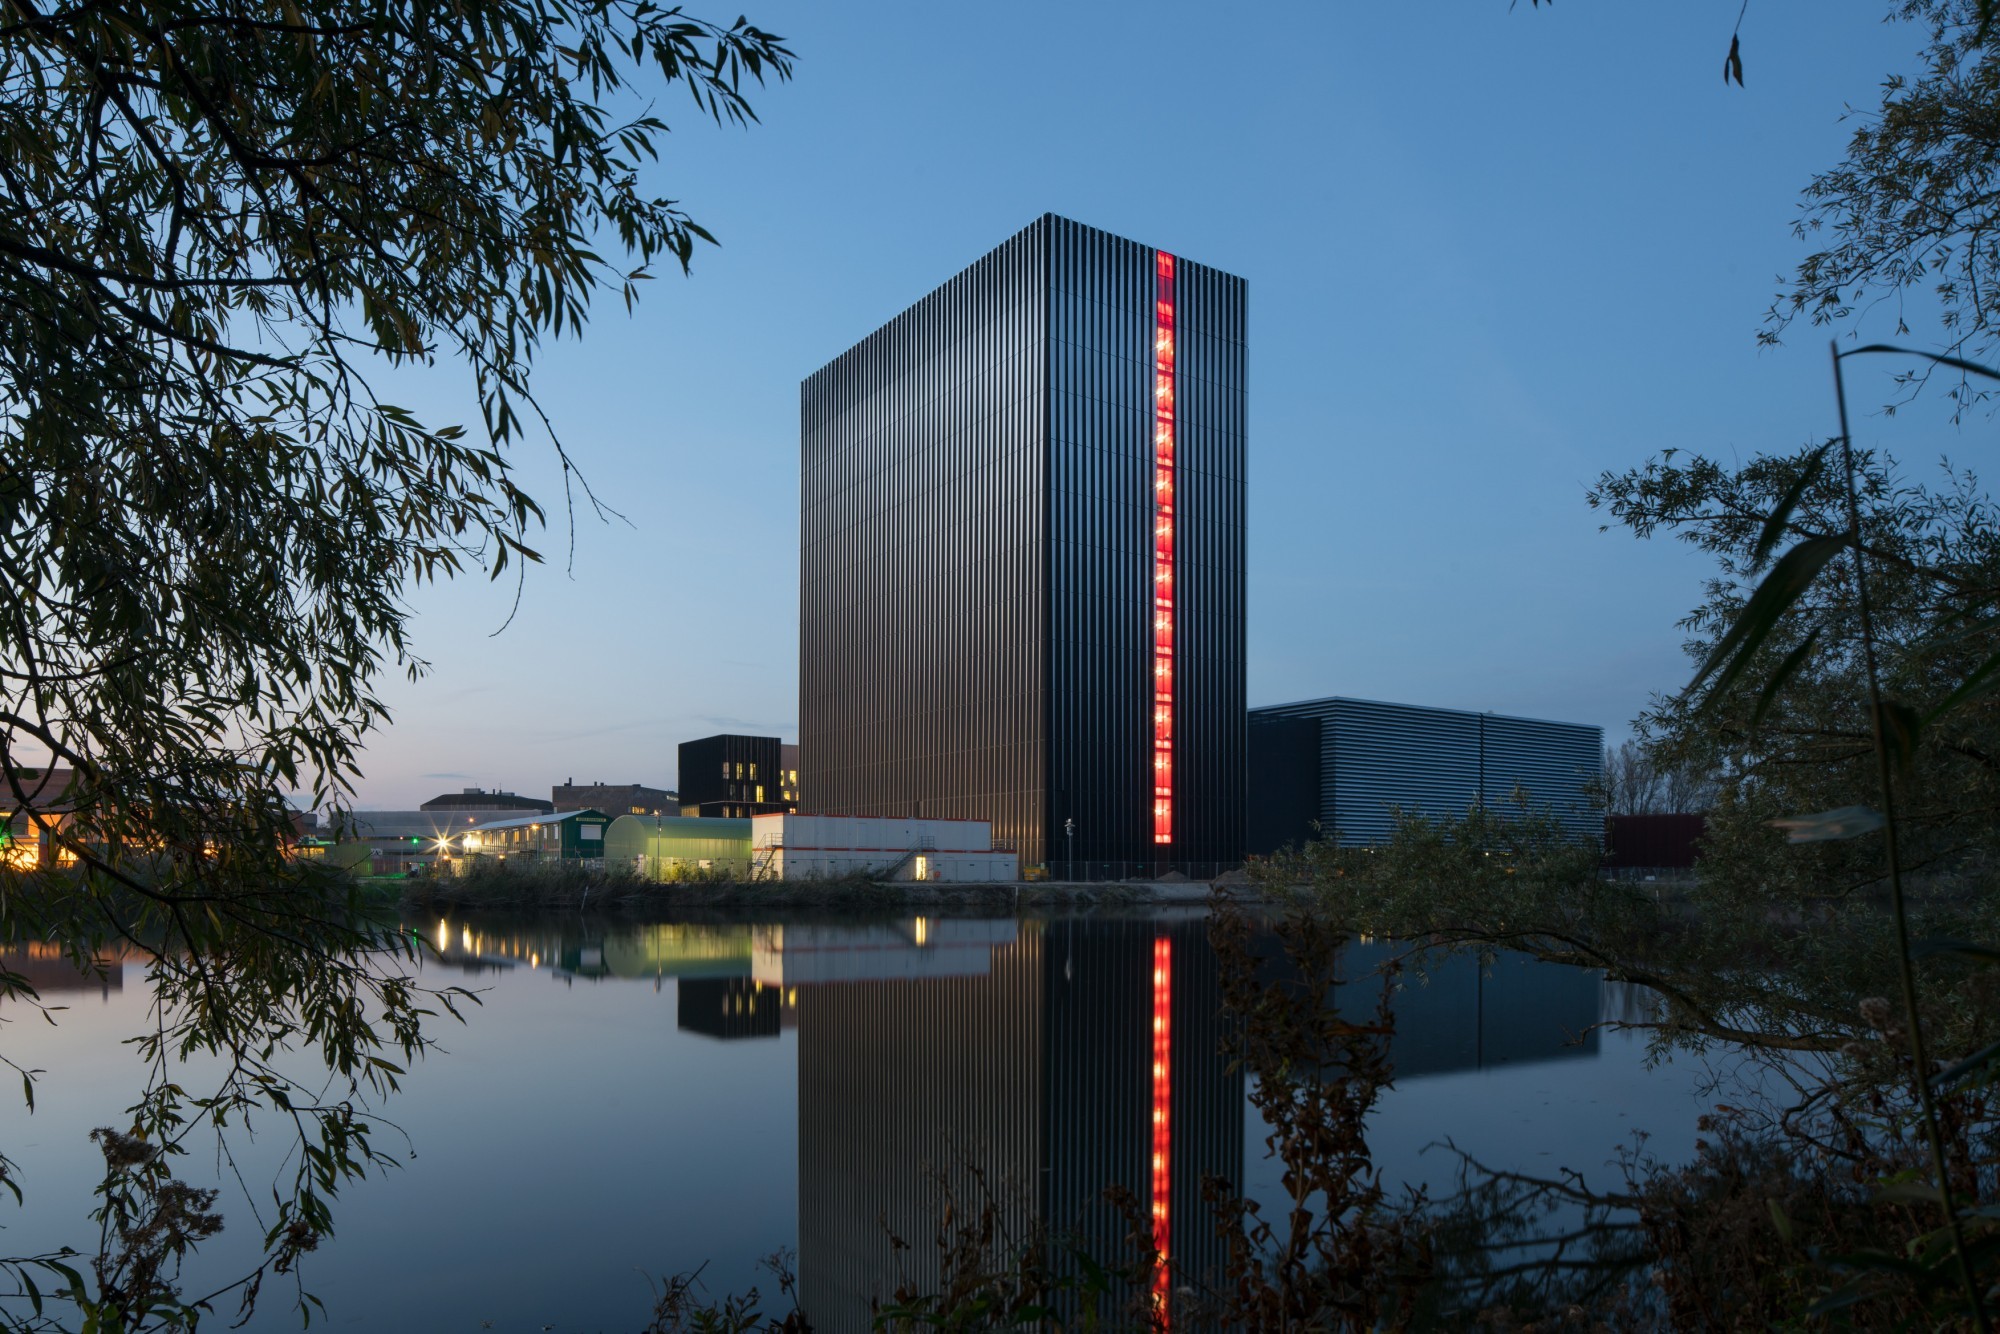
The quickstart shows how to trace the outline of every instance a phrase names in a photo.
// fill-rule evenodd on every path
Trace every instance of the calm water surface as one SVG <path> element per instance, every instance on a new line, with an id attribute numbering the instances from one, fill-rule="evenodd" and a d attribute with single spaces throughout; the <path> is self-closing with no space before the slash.
<path id="1" fill-rule="evenodd" d="M 822 1330 L 866 1328 L 866 1297 L 895 1279 L 883 1223 L 923 1245 L 936 1210 L 927 1165 L 976 1162 L 1014 1203 L 1109 1237 L 1115 1224 L 1087 1202 L 1114 1180 L 1147 1197 L 1154 1115 L 1170 1127 L 1165 1187 L 1182 1247 L 1201 1247 L 1200 1178 L 1218 1172 L 1271 1199 L 1278 1179 L 1242 1080 L 1214 1055 L 1218 974 L 1199 912 L 1113 918 L 829 920 L 690 925 L 436 920 L 410 924 L 444 949 L 425 979 L 477 988 L 483 1001 L 381 1111 L 406 1168 L 349 1188 L 336 1206 L 338 1233 L 307 1261 L 306 1286 L 326 1301 L 331 1327 L 389 1331 L 637 1331 L 651 1306 L 647 1277 L 698 1267 L 713 1294 L 767 1281 L 755 1261 L 780 1247 L 795 1251 L 808 1314 Z M 1642 999 L 1594 974 L 1505 955 L 1485 965 L 1461 955 L 1406 974 L 1397 997 L 1396 1080 L 1370 1126 L 1375 1158 L 1389 1181 L 1449 1188 L 1456 1161 L 1433 1145 L 1446 1137 L 1490 1166 L 1544 1172 L 1570 1166 L 1611 1185 L 1611 1161 L 1639 1130 L 1663 1159 L 1689 1155 L 1712 1067 L 1685 1061 L 1648 1066 L 1643 1038 L 1593 1025 L 1636 1013 Z M 14 1254 L 66 1244 L 94 1252 L 89 1193 L 102 1168 L 87 1131 L 120 1123 L 143 1075 L 124 1040 L 147 1024 L 142 970 L 131 964 L 107 988 L 38 976 L 61 1021 L 7 1024 L 7 1054 L 43 1074 L 32 1116 L 11 1100 L 0 1113 L 0 1142 L 18 1162 L 28 1200 L 0 1240 Z M 224 1158 L 206 1141 L 175 1168 L 184 1178 L 221 1188 L 226 1227 L 189 1272 L 188 1294 L 240 1274 L 256 1247 L 287 1141 L 275 1123 Z M 272 1285 L 249 1329 L 297 1329 L 289 1288 Z M 1350 947 L 1358 970 L 1388 952 L 1365 942 Z M 1155 1021 L 1165 1034 L 1165 1069 L 1155 1072 Z"/>

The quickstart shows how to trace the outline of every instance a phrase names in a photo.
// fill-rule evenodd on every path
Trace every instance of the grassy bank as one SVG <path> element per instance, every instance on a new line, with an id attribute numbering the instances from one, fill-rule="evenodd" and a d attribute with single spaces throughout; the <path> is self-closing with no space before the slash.
<path id="1" fill-rule="evenodd" d="M 750 882 L 704 877 L 658 882 L 559 863 L 528 867 L 474 866 L 455 877 L 415 877 L 383 883 L 381 892 L 409 910 L 567 912 L 650 915 L 714 909 L 801 908 L 862 911 L 890 910 L 907 906 L 1010 913 L 1018 907 L 1123 905 L 1147 900 L 1145 888 L 1125 883 L 1073 884 L 946 884 L 906 881 L 880 882 L 861 875 Z"/>

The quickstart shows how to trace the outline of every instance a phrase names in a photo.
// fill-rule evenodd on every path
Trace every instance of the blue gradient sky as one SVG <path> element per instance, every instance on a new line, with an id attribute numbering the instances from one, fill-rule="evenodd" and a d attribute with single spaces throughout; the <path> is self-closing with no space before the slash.
<path id="1" fill-rule="evenodd" d="M 823 5 L 754 0 L 749 17 L 792 40 L 799 77 L 758 100 L 764 124 L 744 132 L 703 125 L 677 96 L 659 104 L 676 129 L 655 182 L 719 235 L 688 280 L 663 275 L 634 317 L 607 302 L 586 338 L 545 353 L 539 387 L 573 454 L 623 522 L 578 520 L 571 563 L 552 455 L 524 448 L 522 474 L 556 499 L 547 566 L 532 572 L 503 634 L 515 587 L 468 581 L 412 594 L 428 677 L 390 687 L 396 722 L 371 742 L 359 804 L 402 807 L 471 784 L 533 792 L 565 779 L 673 784 L 677 742 L 724 729 L 796 736 L 797 382 L 1044 210 L 1058 212 L 1246 276 L 1250 291 L 1249 694 L 1252 705 L 1335 693 L 1600 723 L 1614 739 L 1653 693 L 1687 676 L 1674 621 L 1698 601 L 1706 562 L 1673 544 L 1602 532 L 1582 496 L 1595 476 L 1673 446 L 1742 456 L 1832 433 L 1824 334 L 1800 330 L 1785 349 L 1758 351 L 1753 337 L 1780 275 L 1805 251 L 1789 233 L 1801 186 L 1844 145 L 1843 106 L 1872 106 L 1881 76 L 1907 64 L 1918 34 L 1881 23 L 1882 0 L 1753 5 L 1744 33 L 1748 88 L 1723 87 L 1718 75 L 1739 0 L 1674 5 L 1314 3 L 1237 10 L 1187 4 Z M 462 376 L 444 366 L 408 386 L 412 407 L 455 420 L 469 415 Z M 1944 447 L 1913 414 L 1863 420 L 1920 459 Z"/>

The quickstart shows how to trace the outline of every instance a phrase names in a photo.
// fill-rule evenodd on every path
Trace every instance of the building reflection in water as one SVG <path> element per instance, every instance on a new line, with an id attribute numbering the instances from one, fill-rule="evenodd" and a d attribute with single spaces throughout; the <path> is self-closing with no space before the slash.
<path id="1" fill-rule="evenodd" d="M 679 1029 L 721 1040 L 766 1040 L 796 1028 L 801 1300 L 817 1330 L 870 1330 L 871 1308 L 906 1280 L 918 1291 L 937 1291 L 944 1177 L 954 1182 L 960 1221 L 989 1192 L 1007 1235 L 1020 1240 L 1039 1218 L 1102 1259 L 1135 1259 L 1127 1222 L 1102 1198 L 1107 1187 L 1125 1188 L 1180 1274 L 1215 1273 L 1223 1256 L 1202 1190 L 1205 1177 L 1244 1181 L 1246 1088 L 1221 1054 L 1220 975 L 1203 915 L 1022 921 L 919 917 L 868 924 L 556 924 L 497 930 L 442 920 L 419 928 L 449 966 L 470 971 L 527 966 L 564 979 L 676 980 Z M 1505 953 L 1486 960 L 1464 953 L 1409 958 L 1398 978 L 1392 1058 L 1398 1082 L 1540 1062 L 1595 1058 L 1599 1021 L 1646 1018 L 1650 994 L 1605 983 L 1597 974 Z M 1407 947 L 1363 937 L 1345 948 L 1337 1007 L 1372 1013 L 1377 970 Z M 1278 938 L 1264 934 L 1253 943 L 1265 981 L 1288 971 Z"/>
<path id="2" fill-rule="evenodd" d="M 1129 1256 L 1128 1223 L 1102 1198 L 1107 1186 L 1123 1186 L 1147 1214 L 1174 1267 L 1194 1274 L 1215 1269 L 1220 1250 L 1200 1196 L 1206 1176 L 1241 1181 L 1244 1138 L 1242 1077 L 1219 1054 L 1219 977 L 1202 920 L 968 922 L 932 918 L 898 932 L 787 928 L 759 936 L 757 979 L 796 995 L 799 1070 L 800 1274 L 802 1305 L 818 1330 L 868 1330 L 872 1300 L 888 1298 L 905 1278 L 919 1291 L 937 1291 L 939 1259 L 934 1242 L 944 1203 L 940 1174 L 953 1181 L 961 1220 L 989 1193 L 1007 1235 L 1020 1240 L 1037 1218 L 1076 1236 L 1092 1256 Z M 899 1256 L 891 1234 L 910 1244 Z"/>
<path id="3" fill-rule="evenodd" d="M 1554 1060 L 1595 1058 L 1599 1051 L 1598 1022 L 1608 1017 L 1606 987 L 1598 974 L 1509 952 L 1483 959 L 1474 952 L 1410 955 L 1408 945 L 1363 938 L 1343 950 L 1341 975 L 1349 980 L 1339 1004 L 1343 1012 L 1371 1013 L 1380 993 L 1373 979 L 1395 957 L 1405 960 L 1391 1004 L 1396 1023 L 1391 1052 L 1396 1079 L 1401 1082 L 1426 1076 Z M 1281 952 L 1275 936 L 1260 943 L 1267 958 Z"/>
<path id="4" fill-rule="evenodd" d="M 100 957 L 89 967 L 78 967 L 62 947 L 50 942 L 31 941 L 0 947 L 0 972 L 18 979 L 43 997 L 59 992 L 95 991 L 107 999 L 112 992 L 123 990 L 123 954 L 115 952 Z"/>
<path id="5" fill-rule="evenodd" d="M 559 980 L 642 979 L 660 984 L 667 978 L 749 976 L 753 928 L 742 924 L 655 923 L 632 925 L 573 920 L 555 924 L 518 925 L 486 920 L 440 918 L 426 924 L 405 923 L 403 929 L 421 937 L 428 955 L 446 967 L 471 974 L 517 968 L 546 969 Z"/>
<path id="6" fill-rule="evenodd" d="M 1220 1056 L 1220 979 L 1203 920 L 968 922 L 935 919 L 874 928 L 760 928 L 753 956 L 754 981 L 795 1008 L 799 1067 L 800 1273 L 802 1304 L 817 1329 L 868 1330 L 871 1306 L 907 1279 L 918 1292 L 939 1290 L 936 1232 L 944 1205 L 939 1169 L 954 1180 L 960 1219 L 976 1202 L 966 1168 L 981 1169 L 1011 1237 L 1022 1237 L 1032 1216 L 1075 1234 L 1093 1257 L 1132 1257 L 1127 1224 L 1101 1198 L 1108 1185 L 1130 1190 L 1178 1272 L 1215 1274 L 1223 1258 L 1201 1184 L 1210 1175 L 1241 1183 L 1246 1134 L 1243 1077 Z M 1507 954 L 1486 961 L 1461 953 L 1419 960 L 1399 976 L 1393 1056 L 1399 1079 L 1594 1056 L 1606 996 L 1596 974 Z M 1342 965 L 1358 1007 L 1374 1005 L 1373 976 L 1397 948 L 1370 940 L 1349 945 Z M 1267 979 L 1286 968 L 1276 936 L 1257 942 Z M 890 1234 L 910 1244 L 899 1255 Z"/>
<path id="7" fill-rule="evenodd" d="M 775 1037 L 793 1026 L 794 1011 L 783 988 L 769 987 L 748 977 L 681 977 L 678 981 L 677 1028 L 723 1040 Z"/>

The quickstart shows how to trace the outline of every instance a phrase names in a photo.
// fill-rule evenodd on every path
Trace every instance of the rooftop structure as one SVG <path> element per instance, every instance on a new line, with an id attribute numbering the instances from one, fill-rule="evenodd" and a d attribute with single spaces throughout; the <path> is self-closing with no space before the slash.
<path id="1" fill-rule="evenodd" d="M 421 809 L 425 811 L 489 810 L 508 810 L 549 812 L 555 810 L 554 803 L 505 791 L 487 791 L 474 787 L 464 789 L 460 792 L 443 794 L 422 804 Z"/>

